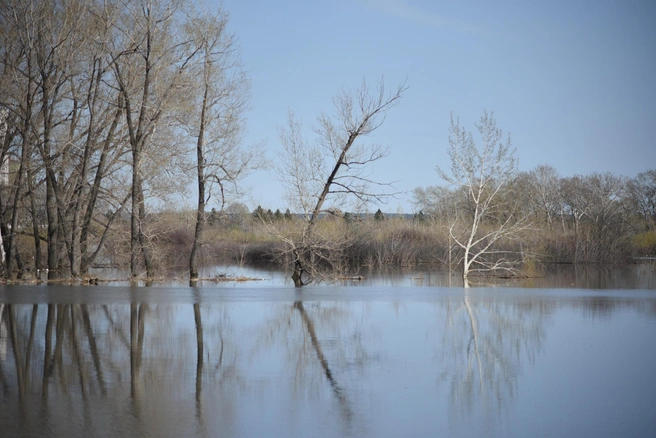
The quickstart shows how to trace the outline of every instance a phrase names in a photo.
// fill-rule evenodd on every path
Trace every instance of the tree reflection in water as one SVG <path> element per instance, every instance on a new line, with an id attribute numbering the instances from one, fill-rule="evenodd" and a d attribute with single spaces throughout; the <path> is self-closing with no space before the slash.
<path id="1" fill-rule="evenodd" d="M 150 301 L 143 297 L 131 297 L 131 301 L 118 304 L 0 304 L 0 428 L 4 436 L 74 435 L 141 436 L 287 435 L 292 434 L 341 435 L 389 435 L 406 430 L 421 433 L 451 423 L 454 432 L 470 431 L 494 431 L 519 398 L 522 373 L 547 351 L 547 333 L 557 310 L 572 310 L 584 321 L 604 322 L 615 317 L 617 309 L 628 308 L 652 320 L 656 314 L 656 300 L 625 298 L 621 295 L 585 294 L 535 294 L 472 288 L 407 300 L 313 300 L 301 299 L 262 301 L 203 301 L 203 292 L 195 289 L 185 304 Z M 438 384 L 429 381 L 439 374 Z"/>
<path id="2" fill-rule="evenodd" d="M 306 330 L 311 340 L 311 344 L 321 365 L 324 373 L 328 381 L 339 404 L 344 422 L 347 428 L 350 428 L 353 415 L 350 405 L 346 398 L 344 390 L 338 384 L 330 368 L 322 350 L 321 346 L 316 334 L 313 321 L 305 310 L 302 300 L 294 302 L 294 309 L 298 310 L 302 318 Z"/>
<path id="3" fill-rule="evenodd" d="M 180 327 L 179 306 L 133 303 L 128 306 L 122 305 L 91 306 L 86 304 L 4 305 L 0 314 L 0 344 L 8 342 L 0 358 L 0 379 L 3 395 L 3 408 L 14 393 L 18 402 L 16 413 L 17 427 L 29 435 L 78 433 L 108 428 L 110 435 L 142 435 L 146 432 L 175 430 L 174 417 L 166 418 L 167 413 L 176 413 L 190 389 L 186 384 L 190 357 L 194 357 L 195 380 L 196 418 L 201 430 L 203 421 L 203 376 L 208 377 L 214 388 L 223 378 L 233 379 L 236 373 L 223 373 L 222 364 L 226 356 L 223 334 L 225 320 L 220 309 L 213 308 L 215 315 L 207 329 L 203 330 L 200 305 L 193 305 L 197 341 L 192 343 L 186 326 Z M 203 332 L 209 333 L 210 348 L 205 344 Z M 178 425 L 181 431 L 188 430 L 189 424 Z M 213 365 L 204 368 L 205 357 Z M 232 359 L 236 361 L 236 353 L 231 351 Z M 226 409 L 231 402 L 226 398 Z M 193 356 L 187 353 L 197 349 Z"/>
<path id="4" fill-rule="evenodd" d="M 517 395 L 517 382 L 525 363 L 533 364 L 545 343 L 545 326 L 554 307 L 544 300 L 527 298 L 518 301 L 498 300 L 481 293 L 475 294 L 474 289 L 464 288 L 462 298 L 454 298 L 439 302 L 445 309 L 445 325 L 441 342 L 439 361 L 448 364 L 438 380 L 449 385 L 453 423 L 462 422 L 468 416 L 484 418 L 488 425 L 494 424 L 494 420 L 503 412 Z"/>
<path id="5" fill-rule="evenodd" d="M 168 436 L 177 426 L 183 435 L 193 429 L 193 434 L 211 436 L 218 419 L 221 428 L 230 429 L 236 415 L 233 402 L 254 383 L 241 378 L 241 373 L 250 368 L 248 355 L 240 355 L 237 346 L 243 343 L 246 348 L 254 346 L 251 342 L 241 342 L 239 335 L 230 331 L 227 312 L 223 305 L 203 306 L 198 302 L 191 305 L 188 314 L 182 305 L 155 305 L 133 302 L 128 305 L 51 304 L 44 306 L 4 305 L 2 324 L 8 335 L 13 366 L 8 370 L 6 360 L 0 361 L 0 377 L 5 395 L 16 392 L 19 402 L 19 428 L 33 429 L 35 419 L 40 418 L 41 432 L 74 433 L 97 430 L 100 411 L 110 410 L 112 434 L 141 436 L 164 431 Z M 338 373 L 331 368 L 331 361 L 342 366 L 345 358 L 353 364 L 358 360 L 343 349 L 354 347 L 357 356 L 362 357 L 364 350 L 359 333 L 342 334 L 341 327 L 352 315 L 339 305 L 306 309 L 302 301 L 273 307 L 273 318 L 254 325 L 258 333 L 276 333 L 268 342 L 256 344 L 253 356 L 282 341 L 295 346 L 298 360 L 291 360 L 283 367 L 296 375 L 288 380 L 299 402 L 325 385 L 332 393 L 346 434 L 352 427 L 353 412 L 346 387 L 339 383 Z M 186 393 L 193 397 L 195 424 L 175 424 L 175 418 L 182 415 L 177 406 L 186 404 Z M 295 323 L 277 326 L 281 308 L 291 309 Z M 40 410 L 35 412 L 34 396 L 39 392 L 41 397 Z M 326 336 L 331 340 L 328 352 L 321 343 Z"/>
<path id="6" fill-rule="evenodd" d="M 290 413 L 302 410 L 308 401 L 316 401 L 322 399 L 324 390 L 329 389 L 336 404 L 341 435 L 351 435 L 355 429 L 355 413 L 349 395 L 353 381 L 340 380 L 343 369 L 358 373 L 364 371 L 366 366 L 377 359 L 369 354 L 363 340 L 362 331 L 362 321 L 356 318 L 351 307 L 347 303 L 333 302 L 329 303 L 297 300 L 291 304 L 273 304 L 268 317 L 253 328 L 257 336 L 251 355 L 259 357 L 268 353 L 277 354 L 284 352 L 283 367 L 281 379 L 290 381 L 293 404 L 288 407 Z"/>

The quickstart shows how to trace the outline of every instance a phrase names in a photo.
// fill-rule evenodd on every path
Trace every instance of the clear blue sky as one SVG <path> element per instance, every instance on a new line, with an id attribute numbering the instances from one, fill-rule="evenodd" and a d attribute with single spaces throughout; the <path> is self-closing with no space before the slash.
<path id="1" fill-rule="evenodd" d="M 416 187 L 442 184 L 435 171 L 436 165 L 449 168 L 447 153 L 449 120 L 451 110 L 470 130 L 485 108 L 494 111 L 499 126 L 511 135 L 522 170 L 529 170 L 542 163 L 554 166 L 563 176 L 609 171 L 628 176 L 656 167 L 656 0 L 445 1 L 411 0 L 278 0 L 224 0 L 223 5 L 230 14 L 230 29 L 239 39 L 244 64 L 252 80 L 251 110 L 248 115 L 248 142 L 266 141 L 269 157 L 275 157 L 281 149 L 276 128 L 284 124 L 288 107 L 309 126 L 321 111 L 332 111 L 332 96 L 342 87 L 357 87 L 365 77 L 374 84 L 382 75 L 391 87 L 406 79 L 409 87 L 399 106 L 390 111 L 383 126 L 365 141 L 388 145 L 391 154 L 376 166 L 374 176 L 383 181 L 397 181 L 398 190 L 410 192 Z M 268 171 L 257 171 L 247 181 L 253 190 L 246 202 L 249 207 L 285 208 L 281 186 Z M 382 207 L 383 211 L 412 213 L 410 193 Z"/>

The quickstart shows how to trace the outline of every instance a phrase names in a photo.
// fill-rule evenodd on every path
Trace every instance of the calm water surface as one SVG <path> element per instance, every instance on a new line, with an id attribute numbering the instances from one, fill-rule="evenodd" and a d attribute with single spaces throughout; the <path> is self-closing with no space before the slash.
<path id="1" fill-rule="evenodd" d="M 104 437 L 145 436 L 310 437 L 359 436 L 382 437 L 439 436 L 535 436 L 654 437 L 656 428 L 656 290 L 604 290 L 562 289 L 339 286 L 307 287 L 301 291 L 285 287 L 260 287 L 132 287 L 0 286 L 0 436 L 91 436 Z"/>
<path id="2" fill-rule="evenodd" d="M 514 279 L 498 279 L 472 278 L 472 286 L 477 287 L 485 286 L 504 287 L 547 288 L 619 289 L 656 289 L 656 262 L 629 265 L 553 265 L 546 267 L 532 278 L 522 280 Z M 418 268 L 391 268 L 380 270 L 360 269 L 355 275 L 360 278 L 336 280 L 330 283 L 347 286 L 436 287 L 463 287 L 462 277 L 455 271 L 441 270 L 432 267 Z M 226 265 L 219 265 L 201 268 L 200 276 L 205 279 L 198 282 L 198 286 L 207 286 L 227 288 L 267 288 L 293 285 L 291 274 L 274 268 L 259 268 L 248 266 Z M 125 286 L 130 275 L 128 271 L 105 269 L 92 270 L 92 274 L 102 279 L 124 279 L 120 281 L 103 282 L 105 284 Z M 156 285 L 176 286 L 189 285 L 188 273 L 171 273 L 170 277 L 158 280 Z M 231 281 L 223 282 L 211 281 L 218 276 L 229 280 L 241 277 L 253 279 L 252 281 L 242 282 Z"/>

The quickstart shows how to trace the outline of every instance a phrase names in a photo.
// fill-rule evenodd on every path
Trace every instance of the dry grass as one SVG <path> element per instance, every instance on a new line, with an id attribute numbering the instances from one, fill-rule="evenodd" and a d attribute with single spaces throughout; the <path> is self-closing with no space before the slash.
<path id="1" fill-rule="evenodd" d="M 371 217 L 361 220 L 345 220 L 339 217 L 326 217 L 317 222 L 316 235 L 321 242 L 330 242 L 331 258 L 340 260 L 338 275 L 357 276 L 363 267 L 379 269 L 388 266 L 413 267 L 429 265 L 457 266 L 461 255 L 450 238 L 447 225 L 441 222 L 393 217 L 377 221 Z M 656 253 L 656 232 L 650 231 L 634 235 L 625 230 L 599 237 L 590 226 L 581 226 L 576 233 L 572 226 L 537 224 L 531 229 L 525 231 L 515 239 L 502 242 L 500 248 L 513 253 L 527 275 L 538 277 L 545 263 L 589 263 L 602 262 L 621 263 L 630 261 L 632 256 L 642 256 Z M 282 256 L 284 244 L 276 234 L 293 236 L 303 230 L 298 217 L 267 224 L 246 215 L 238 220 L 216 220 L 206 223 L 200 256 L 201 264 L 208 265 L 235 263 L 242 265 L 285 265 L 290 261 Z M 173 211 L 150 216 L 145 229 L 157 272 L 183 272 L 187 271 L 195 224 L 193 216 Z M 129 268 L 130 242 L 129 222 L 125 220 L 116 222 L 96 264 L 123 269 Z M 34 239 L 21 234 L 16 241 L 25 267 L 32 268 L 34 257 Z M 252 281 L 249 279 L 202 279 L 206 281 Z M 64 254 L 62 272 L 67 272 L 66 264 L 68 260 Z M 42 242 L 43 264 L 45 261 L 46 242 Z M 25 278 L 21 282 L 38 280 Z"/>

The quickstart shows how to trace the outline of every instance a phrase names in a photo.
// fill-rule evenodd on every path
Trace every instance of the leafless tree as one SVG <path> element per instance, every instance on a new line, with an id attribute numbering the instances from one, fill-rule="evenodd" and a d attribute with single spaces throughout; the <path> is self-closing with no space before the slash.
<path id="1" fill-rule="evenodd" d="M 648 231 L 653 230 L 656 226 L 656 168 L 648 171 L 639 173 L 638 175 L 627 182 L 627 193 L 630 209 L 639 217 L 643 223 L 643 230 Z"/>
<path id="2" fill-rule="evenodd" d="M 144 263 L 147 277 L 154 277 L 154 268 L 145 233 L 146 207 L 144 192 L 145 177 L 148 172 L 144 169 L 149 156 L 161 157 L 169 155 L 162 152 L 171 145 L 162 137 L 157 144 L 157 150 L 153 151 L 156 131 L 166 129 L 166 122 L 173 112 L 172 107 L 187 90 L 184 86 L 184 75 L 192 66 L 201 48 L 189 34 L 181 31 L 184 25 L 193 26 L 186 18 L 184 8 L 190 6 L 183 1 L 174 0 L 161 2 L 146 0 L 133 0 L 125 3 L 123 13 L 115 24 L 117 37 L 113 42 L 112 63 L 116 85 L 122 97 L 123 111 L 127 128 L 132 157 L 130 266 L 131 276 L 137 278 L 139 270 L 139 253 Z"/>
<path id="3" fill-rule="evenodd" d="M 551 226 L 555 218 L 562 217 L 562 206 L 561 197 L 558 189 L 560 178 L 556 169 L 551 166 L 545 165 L 541 165 L 527 173 L 527 181 L 531 195 L 528 201 L 532 206 L 538 216 L 550 226 Z"/>
<path id="4" fill-rule="evenodd" d="M 460 121 L 452 116 L 448 150 L 451 163 L 451 172 L 447 173 L 438 167 L 438 175 L 457 190 L 462 190 L 466 197 L 467 210 L 456 210 L 449 224 L 449 232 L 452 239 L 462 250 L 463 277 L 466 286 L 468 277 L 471 272 L 493 272 L 501 270 L 516 272 L 516 264 L 507 251 L 498 248 L 497 244 L 503 240 L 516 238 L 520 232 L 528 228 L 528 217 L 519 213 L 513 194 L 513 182 L 517 174 L 517 164 L 509 135 L 504 143 L 502 130 L 498 128 L 493 114 L 486 111 L 476 125 L 482 141 L 481 149 L 477 146 L 472 134 L 460 125 Z"/>
<path id="5" fill-rule="evenodd" d="M 2 101 L 14 116 L 15 127 L 21 138 L 20 165 L 15 175 L 11 229 L 18 231 L 19 202 L 23 198 L 25 185 L 34 189 L 34 184 L 30 176 L 37 175 L 45 181 L 45 198 L 48 234 L 48 265 L 50 278 L 58 276 L 62 251 L 65 244 L 71 249 L 67 237 L 71 235 L 67 218 L 70 210 L 71 172 L 76 154 L 75 147 L 80 136 L 81 115 L 80 108 L 84 105 L 76 91 L 83 63 L 84 52 L 82 48 L 88 41 L 89 29 L 84 10 L 84 3 L 76 0 L 56 0 L 40 2 L 25 0 L 7 1 L 3 6 L 2 22 L 5 29 L 4 37 L 10 39 L 11 56 L 3 58 L 5 73 L 14 79 L 12 89 Z M 12 240 L 9 244 L 8 271 L 15 253 L 17 262 L 21 264 Z M 35 166 L 33 152 L 37 153 L 41 163 Z"/>
<path id="6" fill-rule="evenodd" d="M 26 230 L 25 216 L 30 214 L 35 245 L 35 268 L 41 269 L 40 229 L 43 221 L 40 213 L 44 203 L 47 222 L 48 270 L 49 279 L 62 274 L 67 258 L 71 276 L 76 276 L 86 271 L 101 249 L 113 218 L 95 214 L 98 206 L 119 211 L 127 200 L 114 176 L 124 151 L 125 139 L 122 131 L 122 101 L 111 75 L 110 42 L 114 41 L 113 26 L 118 16 L 114 3 L 102 5 L 75 0 L 52 0 L 37 2 L 30 0 L 5 1 L 0 15 L 3 25 L 2 37 L 9 49 L 2 61 L 2 75 L 11 79 L 12 87 L 5 88 L 1 102 L 10 112 L 15 140 L 14 153 L 20 166 L 12 176 L 14 191 L 11 197 L 11 215 L 8 226 L 17 232 Z M 8 243 L 7 272 L 14 259 L 21 265 L 16 246 L 12 241 Z M 11 233 L 10 240 L 15 238 L 16 233 Z M 45 193 L 45 203 L 40 193 Z"/>
<path id="7" fill-rule="evenodd" d="M 413 201 L 416 211 L 420 211 L 432 218 L 442 223 L 447 223 L 453 212 L 454 206 L 459 203 L 457 194 L 448 187 L 434 186 L 429 186 L 425 188 L 419 187 L 413 190 Z"/>
<path id="8" fill-rule="evenodd" d="M 403 82 L 394 91 L 388 93 L 382 80 L 373 92 L 364 81 L 358 90 L 343 90 L 332 99 L 336 111 L 332 116 L 321 114 L 314 129 L 317 136 L 315 145 L 308 144 L 303 135 L 301 122 L 290 112 L 287 127 L 280 130 L 280 139 L 284 149 L 278 172 L 286 188 L 286 193 L 291 209 L 302 216 L 302 224 L 286 229 L 271 229 L 284 243 L 284 255 L 289 257 L 293 264 L 293 280 L 296 286 L 301 286 L 320 277 L 323 267 L 332 272 L 339 267 L 339 258 L 332 257 L 341 248 L 341 242 L 325 238 L 315 231 L 320 215 L 333 213 L 350 202 L 362 204 L 386 199 L 391 194 L 386 190 L 390 184 L 374 181 L 371 177 L 371 164 L 387 156 L 387 149 L 378 145 L 365 145 L 358 142 L 360 137 L 367 136 L 381 126 L 388 110 L 397 105 L 407 87 Z"/>
<path id="9" fill-rule="evenodd" d="M 262 153 L 258 147 L 247 148 L 242 145 L 241 138 L 245 125 L 244 112 L 249 94 L 249 80 L 240 64 L 239 53 L 235 38 L 227 31 L 228 17 L 224 11 L 214 14 L 204 13 L 193 17 L 194 26 L 188 29 L 198 49 L 198 62 L 189 70 L 191 93 L 198 98 L 189 100 L 192 107 L 186 107 L 182 116 L 183 126 L 196 141 L 196 169 L 198 189 L 198 199 L 195 229 L 189 263 L 191 280 L 198 279 L 198 258 L 203 240 L 203 231 L 206 218 L 206 205 L 212 195 L 212 189 L 217 188 L 217 203 L 220 210 L 239 193 L 238 184 L 249 170 L 261 164 Z"/>
<path id="10" fill-rule="evenodd" d="M 566 213 L 574 224 L 574 247 L 573 262 L 581 262 L 616 261 L 626 253 L 627 243 L 625 230 L 627 205 L 626 198 L 626 179 L 609 173 L 594 173 L 584 176 L 577 176 L 563 179 L 561 183 L 561 192 Z"/>

